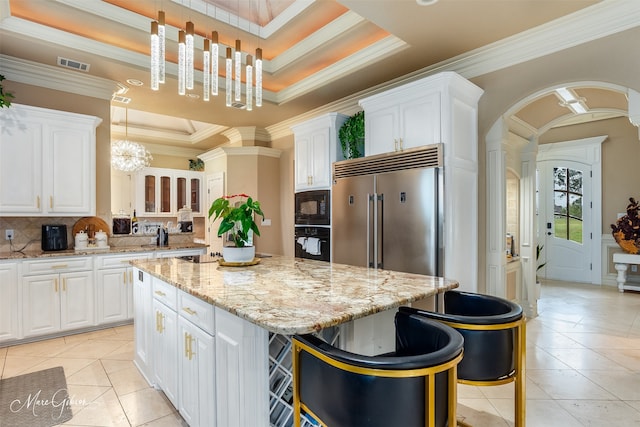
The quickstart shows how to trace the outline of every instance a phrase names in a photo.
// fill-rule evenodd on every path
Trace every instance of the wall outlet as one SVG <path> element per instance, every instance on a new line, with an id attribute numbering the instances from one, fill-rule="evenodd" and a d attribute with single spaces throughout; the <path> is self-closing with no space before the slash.
<path id="1" fill-rule="evenodd" d="M 13 240 L 14 238 L 14 230 L 12 229 L 6 229 L 5 232 L 5 236 L 6 240 Z"/>
<path id="2" fill-rule="evenodd" d="M 638 271 L 638 265 L 631 265 L 631 272 L 637 273 Z"/>

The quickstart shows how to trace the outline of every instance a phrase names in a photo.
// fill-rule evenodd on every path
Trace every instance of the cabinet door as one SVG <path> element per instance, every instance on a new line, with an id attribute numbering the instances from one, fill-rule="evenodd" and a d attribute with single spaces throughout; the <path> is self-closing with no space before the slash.
<path id="1" fill-rule="evenodd" d="M 443 142 L 441 139 L 441 123 L 440 92 L 433 92 L 420 97 L 420 98 L 408 101 L 399 105 L 400 129 L 398 135 L 402 140 L 400 149 L 406 149 L 415 147 Z"/>
<path id="2" fill-rule="evenodd" d="M 95 214 L 95 189 L 91 187 L 95 180 L 91 178 L 95 171 L 95 159 L 91 131 L 73 127 L 68 123 L 58 126 L 50 125 L 48 135 L 45 135 L 45 142 L 44 159 L 50 159 L 50 174 L 45 175 L 46 194 L 47 200 L 44 201 L 49 213 L 89 215 Z"/>
<path id="3" fill-rule="evenodd" d="M 264 425 L 265 420 L 269 417 L 268 331 L 260 327 L 225 311 L 216 309 L 215 314 L 216 333 L 215 337 L 216 411 L 217 425 L 228 427 L 238 427 Z M 251 375 L 245 374 L 251 371 Z"/>
<path id="4" fill-rule="evenodd" d="M 74 273 L 66 273 L 60 274 L 60 322 L 61 330 L 82 328 L 91 326 L 95 324 L 94 315 L 94 288 L 92 276 L 92 272 L 78 272 Z"/>
<path id="5" fill-rule="evenodd" d="M 295 183 L 294 183 L 296 191 L 307 189 L 310 185 L 310 179 L 312 172 L 310 168 L 309 160 L 312 154 L 311 135 L 307 134 L 307 135 L 296 136 L 295 143 Z"/>
<path id="6" fill-rule="evenodd" d="M 330 128 L 326 128 L 313 133 L 311 140 L 312 142 L 311 149 L 312 147 L 310 161 L 311 165 L 312 177 L 311 188 L 329 188 L 331 183 L 331 166 L 329 150 L 330 138 Z"/>
<path id="7" fill-rule="evenodd" d="M 112 269 L 97 270 L 97 290 L 98 294 L 97 303 L 97 320 L 99 324 L 121 321 L 128 319 L 128 303 L 130 288 L 127 284 L 128 280 L 128 268 L 116 268 Z"/>
<path id="8" fill-rule="evenodd" d="M 0 214 L 20 214 L 38 213 L 42 212 L 42 142 L 43 124 L 27 120 L 18 122 L 10 119 L 4 108 L 0 112 L 0 130 L 3 134 L 0 138 Z"/>
<path id="9" fill-rule="evenodd" d="M 23 315 L 23 334 L 25 337 L 56 332 L 60 330 L 60 280 L 58 274 L 43 275 L 23 277 L 22 283 L 23 299 L 22 305 Z"/>
<path id="10" fill-rule="evenodd" d="M 154 331 L 154 326 L 153 319 L 155 319 L 152 306 L 152 292 L 151 278 L 149 274 L 133 268 L 134 283 L 133 288 L 134 314 L 135 352 L 134 361 L 143 374 L 147 379 L 153 381 L 153 376 L 151 375 L 153 362 L 152 357 L 152 338 Z"/>
<path id="11" fill-rule="evenodd" d="M 0 342 L 4 340 L 15 339 L 19 337 L 18 320 L 19 307 L 17 275 L 17 268 L 15 263 L 0 263 L 0 295 L 2 296 L 0 299 Z"/>
<path id="12" fill-rule="evenodd" d="M 366 111 L 365 120 L 365 155 L 367 156 L 396 151 L 398 148 L 397 143 L 399 136 L 399 124 L 398 109 L 395 105 L 390 107 L 372 111 Z"/>
<path id="13" fill-rule="evenodd" d="M 111 173 L 111 212 L 116 213 L 123 212 L 128 213 L 133 211 L 134 207 L 134 197 L 133 186 L 135 181 L 135 177 L 132 173 L 113 170 L 112 168 Z"/>
<path id="14" fill-rule="evenodd" d="M 154 372 L 157 383 L 171 402 L 175 407 L 179 407 L 178 392 L 178 365 L 177 358 L 178 354 L 177 335 L 177 313 L 158 301 L 154 299 L 153 304 L 153 312 L 156 328 L 153 336 L 154 362 L 153 360 Z"/>
<path id="15" fill-rule="evenodd" d="M 179 412 L 191 427 L 204 426 L 215 427 L 215 367 L 214 338 L 182 317 L 179 317 L 178 322 L 179 327 L 178 331 L 179 355 L 180 403 Z"/>

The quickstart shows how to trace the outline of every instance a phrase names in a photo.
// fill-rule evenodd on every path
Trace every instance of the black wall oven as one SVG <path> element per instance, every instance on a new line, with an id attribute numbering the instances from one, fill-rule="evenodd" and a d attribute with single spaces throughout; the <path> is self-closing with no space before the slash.
<path id="1" fill-rule="evenodd" d="M 330 190 L 314 190 L 295 193 L 295 225 L 330 225 Z"/>
<path id="2" fill-rule="evenodd" d="M 330 262 L 330 228 L 326 227 L 302 226 L 297 226 L 295 229 L 295 256 L 301 258 L 312 259 Z"/>

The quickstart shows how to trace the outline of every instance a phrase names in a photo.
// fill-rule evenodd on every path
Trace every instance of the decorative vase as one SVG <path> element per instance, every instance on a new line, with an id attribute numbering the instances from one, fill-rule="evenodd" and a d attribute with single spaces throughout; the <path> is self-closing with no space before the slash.
<path id="1" fill-rule="evenodd" d="M 255 256 L 255 246 L 236 247 L 234 246 L 226 246 L 222 248 L 222 255 L 225 262 L 232 262 L 236 263 L 241 262 L 249 262 L 253 260 Z"/>

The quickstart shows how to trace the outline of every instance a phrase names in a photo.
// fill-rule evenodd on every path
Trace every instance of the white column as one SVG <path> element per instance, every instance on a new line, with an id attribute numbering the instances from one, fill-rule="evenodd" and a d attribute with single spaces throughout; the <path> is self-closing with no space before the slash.
<path id="1" fill-rule="evenodd" d="M 521 304 L 528 318 L 537 316 L 537 302 L 535 289 L 536 283 L 536 271 L 537 265 L 536 258 L 537 236 L 536 193 L 536 172 L 537 138 L 526 146 L 521 153 L 520 210 L 521 214 L 520 219 L 520 252 L 522 267 L 522 299 Z"/>
<path id="2" fill-rule="evenodd" d="M 506 298 L 506 258 L 505 254 L 506 216 L 506 179 L 505 175 L 506 169 L 506 151 L 504 145 L 508 137 L 508 130 L 503 119 L 501 117 L 489 131 L 486 141 L 486 250 L 486 290 L 488 294 Z"/>

